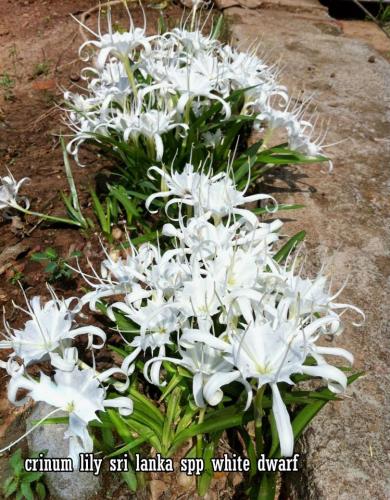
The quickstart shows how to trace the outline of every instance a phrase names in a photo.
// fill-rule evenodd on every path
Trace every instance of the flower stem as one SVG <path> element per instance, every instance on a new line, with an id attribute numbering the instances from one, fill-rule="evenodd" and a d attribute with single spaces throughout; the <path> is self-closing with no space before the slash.
<path id="1" fill-rule="evenodd" d="M 264 393 L 265 389 L 265 384 L 258 389 L 256 394 L 254 402 L 255 424 L 255 437 L 256 453 L 258 458 L 263 453 L 264 447 L 264 443 L 262 429 L 262 420 L 264 413 L 262 403 Z"/>
<path id="2" fill-rule="evenodd" d="M 267 149 L 269 141 L 270 141 L 273 134 L 274 129 L 270 128 L 268 128 L 265 132 L 263 137 L 263 141 L 261 147 L 260 146 L 260 151 L 263 151 Z"/>
<path id="3" fill-rule="evenodd" d="M 27 215 L 35 216 L 44 220 L 68 224 L 78 226 L 76 227 L 81 227 L 80 223 L 71 219 L 64 218 L 62 217 L 52 216 L 45 214 L 40 213 L 31 211 L 22 207 L 19 205 L 12 205 L 12 208 L 14 208 L 18 210 Z"/>
<path id="4" fill-rule="evenodd" d="M 0 450 L 0 454 L 1 454 L 7 451 L 16 444 L 22 440 L 26 437 L 38 427 L 47 419 L 49 418 L 57 412 L 63 409 L 61 408 L 55 408 L 55 409 L 41 419 L 40 419 L 38 423 L 33 426 L 21 436 L 10 444 L 8 445 L 4 448 Z"/>
<path id="5" fill-rule="evenodd" d="M 199 434 L 197 435 L 196 452 L 196 457 L 201 458 L 203 454 L 203 434 Z M 199 424 L 203 423 L 206 410 L 206 408 L 201 408 L 199 413 L 198 420 L 198 424 Z"/>
<path id="6" fill-rule="evenodd" d="M 135 97 L 137 97 L 138 92 L 133 72 L 131 68 L 129 58 L 125 56 L 120 55 L 120 58 L 124 65 L 126 73 L 128 78 Z"/>

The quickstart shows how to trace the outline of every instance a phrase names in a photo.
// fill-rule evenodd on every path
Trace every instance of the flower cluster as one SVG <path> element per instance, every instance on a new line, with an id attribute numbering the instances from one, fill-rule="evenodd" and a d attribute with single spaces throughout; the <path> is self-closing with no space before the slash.
<path id="1" fill-rule="evenodd" d="M 324 355 L 333 354 L 352 362 L 352 355 L 343 349 L 318 345 L 324 335 L 336 335 L 342 331 L 339 311 L 353 306 L 337 303 L 327 287 L 327 278 L 321 274 L 313 280 L 301 276 L 296 271 L 298 257 L 290 257 L 283 266 L 278 262 L 276 250 L 282 221 L 260 222 L 251 211 L 239 206 L 247 202 L 270 198 L 264 195 L 247 196 L 236 189 L 232 180 L 226 173 L 215 176 L 211 173 L 197 172 L 188 164 L 183 172 L 167 174 L 154 166 L 149 175 L 161 174 L 167 186 L 167 191 L 151 195 L 146 203 L 149 207 L 157 197 L 170 197 L 165 209 L 176 203 L 178 218 L 163 226 L 163 234 L 174 241 L 165 251 L 149 243 L 137 249 L 132 248 L 126 258 L 106 259 L 102 264 L 101 278 L 88 283 L 95 288 L 82 299 L 94 309 L 99 299 L 122 292 L 123 298 L 108 306 L 108 316 L 115 321 L 115 312 L 123 314 L 135 328 L 122 338 L 132 350 L 123 362 L 127 369 L 138 357 L 150 352 L 153 356 L 144 364 L 144 376 L 151 384 L 164 385 L 162 366 L 164 361 L 183 367 L 191 374 L 194 401 L 198 407 L 219 404 L 224 398 L 223 387 L 239 381 L 246 391 L 247 409 L 251 403 L 253 391 L 269 383 L 273 396 L 273 410 L 283 455 L 292 455 L 294 441 L 289 415 L 278 388 L 280 382 L 292 384 L 291 375 L 303 374 L 324 379 L 333 392 L 342 392 L 348 383 L 345 374 L 325 360 Z M 182 214 L 186 205 L 186 217 Z"/>
<path id="2" fill-rule="evenodd" d="M 278 72 L 276 67 L 269 66 L 252 51 L 242 52 L 216 40 L 212 35 L 206 36 L 198 29 L 177 28 L 159 35 L 148 36 L 144 28 L 134 27 L 132 21 L 128 32 L 113 32 L 109 16 L 108 33 L 95 35 L 96 40 L 85 42 L 80 48 L 80 55 L 85 60 L 90 59 L 89 47 L 95 49 L 94 65 L 84 68 L 82 75 L 87 85 L 86 93 L 82 94 L 65 91 L 65 98 L 68 108 L 68 124 L 75 134 L 68 146 L 68 151 L 78 159 L 79 145 L 88 140 L 111 144 L 126 143 L 137 148 L 144 148 L 152 162 L 164 160 L 164 150 L 169 136 L 177 140 L 185 139 L 192 123 L 209 110 L 213 103 L 220 103 L 221 111 L 218 121 L 222 124 L 235 116 L 250 117 L 254 128 L 264 133 L 264 141 L 269 141 L 271 133 L 278 128 L 284 130 L 289 147 L 293 150 L 313 158 L 320 154 L 324 139 L 323 134 L 316 135 L 313 124 L 307 117 L 307 101 L 299 102 L 289 97 L 285 88 L 277 82 Z M 219 128 L 204 132 L 202 139 L 211 149 L 224 140 L 224 135 Z M 232 96 L 239 91 L 244 94 L 239 109 L 232 110 Z"/>

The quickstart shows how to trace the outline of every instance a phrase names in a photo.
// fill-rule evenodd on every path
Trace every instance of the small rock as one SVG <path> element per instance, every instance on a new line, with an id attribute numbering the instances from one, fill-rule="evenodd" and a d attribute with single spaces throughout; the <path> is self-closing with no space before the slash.
<path id="1" fill-rule="evenodd" d="M 114 227 L 112 231 L 112 237 L 116 240 L 120 240 L 122 237 L 123 233 L 121 229 L 117 227 Z"/>
<path id="2" fill-rule="evenodd" d="M 334 78 L 336 75 L 335 71 L 334 73 L 333 71 L 330 75 L 331 78 Z"/>
<path id="3" fill-rule="evenodd" d="M 190 476 L 183 472 L 182 472 L 177 475 L 177 483 L 181 486 L 187 489 L 187 490 L 196 487 L 196 483 L 195 476 Z"/>
<path id="4" fill-rule="evenodd" d="M 95 494 L 99 493 L 102 487 L 100 477 L 92 474 L 94 473 L 74 471 L 75 472 L 45 472 L 45 482 L 52 497 L 58 500 L 68 500 L 77 497 L 78 500 L 84 500 Z M 64 424 L 55 424 L 51 425 L 42 425 L 37 428 L 31 433 L 27 437 L 30 452 L 38 452 L 44 450 L 48 450 L 46 457 L 50 457 L 63 458 L 68 456 L 68 440 L 64 438 L 64 433 L 68 426 Z M 53 407 L 39 401 L 33 409 L 31 415 L 26 419 L 27 429 L 29 429 L 34 425 L 32 421 L 41 419 L 50 413 L 53 409 Z M 65 413 L 58 412 L 55 417 L 65 416 Z"/>
<path id="5" fill-rule="evenodd" d="M 372 55 L 368 58 L 368 62 L 371 63 L 375 63 L 376 59 L 374 55 Z"/>
<path id="6" fill-rule="evenodd" d="M 72 73 L 70 76 L 70 80 L 73 82 L 78 82 L 80 79 L 80 75 L 76 74 L 77 73 Z"/>
<path id="7" fill-rule="evenodd" d="M 25 241 L 22 241 L 10 247 L 7 247 L 0 255 L 0 275 L 9 267 L 12 265 L 12 261 L 16 260 L 20 256 L 25 253 L 30 249 L 31 245 Z"/>
<path id="8" fill-rule="evenodd" d="M 167 486 L 165 482 L 160 480 L 152 479 L 149 484 L 150 488 L 150 496 L 151 500 L 157 500 L 161 498 L 164 494 L 167 488 Z"/>

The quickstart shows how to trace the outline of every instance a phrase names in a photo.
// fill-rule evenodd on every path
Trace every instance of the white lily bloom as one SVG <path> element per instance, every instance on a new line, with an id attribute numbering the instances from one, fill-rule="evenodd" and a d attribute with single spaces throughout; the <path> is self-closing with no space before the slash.
<path id="1" fill-rule="evenodd" d="M 0 178 L 0 210 L 11 208 L 17 208 L 20 206 L 20 202 L 23 202 L 25 206 L 24 208 L 28 209 L 30 204 L 29 201 L 26 197 L 19 197 L 18 192 L 23 183 L 24 183 L 30 179 L 26 177 L 19 180 L 21 181 L 16 181 L 12 174 L 8 170 L 8 175 Z"/>
<path id="2" fill-rule="evenodd" d="M 246 190 L 239 191 L 226 171 L 215 175 L 187 164 L 182 173 L 153 166 L 149 171 L 150 178 L 157 173 L 165 190 L 151 195 L 146 202 L 148 209 L 154 199 L 169 197 L 166 208 L 174 203 L 178 205 L 178 217 L 163 227 L 163 235 L 173 239 L 164 252 L 159 246 L 144 245 L 137 251 L 133 246 L 126 260 L 107 256 L 102 266 L 102 276 L 91 297 L 107 297 L 118 294 L 123 296 L 107 305 L 108 316 L 115 322 L 115 312 L 120 311 L 131 323 L 130 330 L 121 332 L 124 342 L 133 349 L 124 359 L 120 369 L 127 377 L 135 368 L 135 359 L 151 355 L 144 365 L 144 376 L 149 382 L 159 386 L 166 385 L 165 374 L 171 371 L 160 370 L 164 362 L 183 367 L 192 375 L 192 390 L 195 404 L 201 408 L 220 404 L 229 385 L 237 382 L 243 386 L 239 399 L 246 396 L 246 410 L 250 406 L 254 392 L 268 385 L 272 400 L 272 408 L 283 456 L 292 456 L 294 440 L 289 413 L 284 400 L 285 384 L 292 385 L 295 374 L 304 374 L 311 378 L 321 378 L 332 392 L 339 393 L 346 389 L 347 377 L 343 371 L 329 364 L 326 357 L 330 355 L 341 357 L 352 364 L 353 356 L 343 348 L 323 346 L 318 343 L 326 333 L 338 334 L 341 330 L 341 315 L 347 308 L 360 312 L 356 307 L 336 302 L 339 293 L 331 294 L 322 272 L 314 279 L 303 277 L 301 268 L 297 273 L 298 256 L 290 253 L 283 265 L 278 262 L 278 233 L 283 223 L 278 219 L 261 223 L 251 210 L 240 207 L 247 202 L 267 199 L 262 193 L 246 197 Z M 183 204 L 190 208 L 191 216 L 183 216 Z M 9 364 L 8 369 L 19 374 L 19 366 Z M 65 361 L 72 360 L 73 353 L 69 352 Z"/>
<path id="3" fill-rule="evenodd" d="M 36 401 L 42 401 L 59 410 L 65 411 L 69 416 L 69 426 L 64 437 L 69 439 L 69 456 L 73 461 L 76 468 L 79 460 L 79 453 L 88 453 L 93 451 L 93 442 L 87 428 L 88 424 L 94 420 L 99 420 L 97 412 L 104 411 L 106 407 L 118 407 L 127 416 L 132 410 L 132 401 L 128 398 L 105 399 L 106 393 L 93 369 L 81 369 L 74 367 L 73 371 L 65 371 L 57 370 L 53 380 L 41 372 L 39 382 L 25 375 L 21 371 L 11 378 L 8 389 L 9 400 L 16 405 L 24 404 L 29 397 Z M 28 395 L 21 400 L 17 400 L 17 393 L 20 388 L 28 391 Z"/>
<path id="4" fill-rule="evenodd" d="M 89 307 L 96 312 L 96 304 L 100 299 L 110 297 L 117 294 L 141 290 L 141 286 L 147 279 L 145 274 L 147 269 L 153 261 L 154 257 L 157 253 L 157 249 L 149 244 L 141 245 L 138 250 L 130 243 L 129 251 L 125 259 L 119 256 L 114 257 L 103 247 L 106 257 L 101 264 L 100 277 L 91 264 L 90 265 L 92 274 L 87 274 L 79 268 L 73 270 L 80 273 L 83 278 L 93 290 L 82 297 L 81 302 L 83 304 L 89 303 Z"/>
<path id="5" fill-rule="evenodd" d="M 162 36 L 166 38 L 172 36 L 183 48 L 187 50 L 191 53 L 207 52 L 218 47 L 219 43 L 218 41 L 210 36 L 206 36 L 199 30 L 189 31 L 185 29 L 181 28 L 174 28 L 172 31 Z"/>
<path id="6" fill-rule="evenodd" d="M 222 358 L 220 349 L 215 349 L 201 342 L 196 342 L 184 349 L 180 349 L 181 358 L 157 357 L 150 360 L 145 364 L 144 371 L 145 377 L 154 384 L 159 384 L 158 377 L 149 374 L 149 368 L 151 364 L 151 373 L 155 364 L 165 361 L 170 361 L 175 364 L 184 367 L 193 374 L 193 380 L 192 384 L 195 403 L 198 407 L 205 407 L 207 403 L 213 406 L 217 405 L 223 399 L 223 393 L 219 386 L 214 391 L 206 390 L 208 381 L 217 373 L 229 377 L 229 381 L 239 378 L 240 373 L 231 374 L 231 365 Z"/>
<path id="7" fill-rule="evenodd" d="M 192 206 L 196 216 L 207 215 L 212 216 L 218 223 L 223 217 L 230 216 L 241 216 L 248 220 L 254 227 L 257 223 L 257 218 L 253 213 L 248 210 L 238 208 L 240 205 L 261 200 L 272 200 L 276 207 L 276 200 L 271 196 L 263 194 L 257 194 L 249 196 L 245 196 L 245 191 L 238 191 L 235 186 L 233 181 L 225 171 L 215 175 L 195 172 L 193 165 L 187 164 L 182 173 L 172 172 L 171 175 L 157 167 L 151 167 L 148 172 L 155 172 L 159 174 L 167 185 L 167 190 L 150 195 L 146 201 L 146 207 L 149 208 L 153 200 L 162 197 L 175 197 L 166 203 L 166 210 L 173 204 L 182 204 Z"/>
<path id="8" fill-rule="evenodd" d="M 309 375 L 322 377 L 329 381 L 329 388 L 339 391 L 346 388 L 346 377 L 340 370 L 327 364 L 322 358 L 321 363 L 316 366 L 308 366 L 304 365 L 307 355 L 312 352 L 310 342 L 311 336 L 319 325 L 313 324 L 301 330 L 293 321 L 281 322 L 275 325 L 265 322 L 263 318 L 257 316 L 255 322 L 251 324 L 244 330 L 230 336 L 231 353 L 224 357 L 237 368 L 245 379 L 256 379 L 259 387 L 265 384 L 269 384 L 272 390 L 273 398 L 273 411 L 279 436 L 282 456 L 291 456 L 293 452 L 294 439 L 289 416 L 277 386 L 278 382 L 292 383 L 290 377 L 295 373 L 304 373 Z M 340 354 L 345 351 L 337 351 L 333 354 Z M 324 350 L 328 354 L 332 354 L 332 351 Z"/>
<path id="9" fill-rule="evenodd" d="M 27 303 L 28 311 L 24 311 L 32 318 L 25 323 L 24 330 L 13 329 L 5 322 L 6 340 L 0 342 L 0 349 L 13 349 L 12 357 L 20 357 L 26 366 L 34 362 L 38 362 L 54 354 L 62 356 L 65 348 L 69 347 L 71 341 L 78 336 L 86 334 L 88 338 L 88 348 L 101 348 L 105 343 L 106 335 L 100 328 L 91 325 L 75 328 L 73 320 L 74 315 L 69 308 L 74 298 L 59 300 L 49 288 L 54 299 L 47 301 L 42 307 L 39 296 L 34 297 Z M 96 337 L 100 340 L 99 344 L 93 342 Z"/>
<path id="10" fill-rule="evenodd" d="M 132 23 L 128 32 L 112 32 L 110 13 L 108 19 L 108 23 L 109 33 L 104 34 L 94 35 L 99 39 L 84 42 L 79 49 L 80 56 L 81 56 L 85 48 L 91 45 L 95 47 L 99 50 L 96 62 L 96 67 L 100 69 L 104 68 L 106 61 L 110 54 L 116 57 L 129 57 L 134 50 L 141 48 L 147 53 L 149 53 L 151 49 L 150 42 L 151 37 L 147 37 L 145 34 L 145 29 L 136 27 Z M 89 56 L 81 58 L 84 60 L 88 60 Z"/>

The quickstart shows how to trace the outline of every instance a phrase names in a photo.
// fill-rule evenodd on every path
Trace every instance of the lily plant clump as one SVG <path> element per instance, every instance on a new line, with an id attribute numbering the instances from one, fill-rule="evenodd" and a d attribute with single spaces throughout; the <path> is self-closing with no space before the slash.
<path id="1" fill-rule="evenodd" d="M 336 398 L 356 376 L 347 377 L 346 370 L 330 364 L 327 355 L 340 357 L 352 364 L 352 354 L 323 340 L 340 335 L 343 328 L 341 316 L 348 308 L 360 312 L 356 307 L 336 301 L 339 293 L 331 293 L 325 273 L 312 278 L 303 275 L 300 254 L 295 245 L 303 238 L 301 232 L 282 246 L 280 231 L 284 225 L 277 217 L 277 203 L 271 196 L 261 194 L 249 195 L 237 188 L 229 172 L 196 171 L 193 165 L 187 164 L 182 172 L 166 172 L 154 166 L 148 174 L 161 176 L 167 188 L 148 197 L 145 205 L 152 211 L 155 202 L 164 199 L 167 216 L 173 207 L 175 215 L 165 224 L 158 244 L 145 243 L 136 247 L 129 242 L 120 255 L 107 253 L 99 271 L 78 269 L 90 289 L 81 299 L 59 299 L 49 287 L 52 299 L 42 305 L 38 296 L 27 302 L 27 313 L 30 318 L 22 329 L 15 329 L 5 323 L 6 339 L 0 343 L 1 348 L 12 350 L 7 362 L 1 364 L 9 373 L 8 397 L 15 404 L 23 404 L 29 399 L 46 402 L 53 408 L 44 420 L 69 424 L 64 438 L 69 440 L 69 455 L 77 465 L 79 452 L 102 451 L 107 457 L 144 450 L 146 445 L 166 458 L 175 455 L 192 439 L 192 445 L 185 456 L 203 458 L 206 465 L 203 474 L 197 478 L 198 494 L 205 494 L 213 476 L 210 462 L 225 431 L 230 438 L 239 436 L 243 452 L 252 460 L 247 489 L 272 498 L 275 486 L 275 474 L 256 472 L 256 458 L 263 453 L 270 457 L 292 456 L 296 439 L 325 403 Z M 107 332 L 93 325 L 80 326 L 81 310 L 87 306 L 92 311 L 99 311 L 112 322 Z M 114 351 L 120 361 L 103 372 L 96 369 L 95 353 L 104 346 Z M 244 204 L 259 200 L 268 201 L 267 211 L 273 220 L 263 222 Z M 84 352 L 92 351 L 92 363 L 86 363 L 73 341 L 85 337 Z M 307 389 L 307 380 L 322 380 L 319 388 Z M 32 374 L 30 367 L 45 362 L 38 376 Z M 65 412 L 66 417 L 55 415 L 60 411 Z M 19 389 L 25 390 L 21 400 Z M 304 380 L 305 388 L 298 387 Z"/>
<path id="2" fill-rule="evenodd" d="M 278 204 L 272 196 L 256 192 L 256 180 L 273 166 L 323 161 L 324 133 L 316 131 L 307 114 L 308 100 L 294 100 L 278 82 L 278 70 L 255 55 L 255 50 L 244 53 L 218 40 L 220 22 L 205 36 L 196 15 L 200 3 L 194 2 L 190 25 L 149 35 L 131 22 L 128 32 L 113 31 L 109 10 L 107 34 L 97 33 L 79 49 L 82 56 L 91 63 L 81 72 L 87 86 L 82 94 L 66 91 L 67 119 L 73 132 L 67 148 L 79 164 L 79 149 L 85 143 L 93 143 L 115 157 L 122 180 L 108 189 L 113 198 L 104 204 L 91 189 L 93 205 L 105 237 L 110 237 L 113 215 L 126 211 L 128 229 L 135 235 L 115 251 L 107 250 L 99 268 L 66 264 L 84 280 L 87 290 L 82 296 L 60 299 L 49 285 L 50 301 L 25 297 L 28 318 L 23 327 L 17 329 L 4 320 L 4 336 L 0 348 L 10 353 L 0 365 L 9 375 L 8 399 L 18 406 L 30 400 L 49 404 L 48 414 L 27 432 L 32 432 L 39 424 L 67 423 L 65 435 L 75 468 L 82 452 L 99 452 L 110 458 L 126 453 L 132 464 L 135 452 L 204 459 L 205 469 L 197 479 L 197 492 L 204 496 L 213 478 L 212 459 L 219 452 L 222 439 L 233 452 L 247 456 L 252 464 L 246 478 L 246 494 L 258 498 L 274 498 L 276 473 L 257 471 L 257 461 L 264 453 L 268 458 L 290 457 L 299 436 L 325 403 L 337 399 L 360 374 L 348 375 L 349 367 L 332 365 L 329 355 L 353 364 L 352 353 L 328 343 L 343 332 L 342 317 L 347 310 L 363 315 L 357 307 L 337 301 L 342 289 L 333 293 L 325 267 L 313 278 L 304 273 L 303 230 L 286 241 L 278 211 L 295 207 Z M 71 195 L 62 195 L 70 219 L 30 212 L 29 200 L 18 193 L 25 179 L 18 182 L 10 175 L 0 178 L 0 208 L 8 218 L 17 211 L 53 222 L 69 223 L 86 231 L 96 226 L 82 214 L 66 151 L 63 154 Z M 131 490 L 142 484 L 142 475 L 131 471 L 125 476 Z M 112 350 L 112 364 L 101 369 L 98 353 Z M 103 328 L 86 320 L 99 314 Z M 255 129 L 258 138 L 249 145 L 248 136 Z M 273 145 L 283 130 L 285 143 Z"/>
<path id="3" fill-rule="evenodd" d="M 179 173 L 189 159 L 197 169 L 206 157 L 212 157 L 214 171 L 222 169 L 236 147 L 236 166 L 251 156 L 255 165 L 270 165 L 276 154 L 276 164 L 324 160 L 323 153 L 324 132 L 316 129 L 308 111 L 309 98 L 293 99 L 278 81 L 278 67 L 267 64 L 256 55 L 256 49 L 244 52 L 218 40 L 222 22 L 217 23 L 209 34 L 204 34 L 196 12 L 199 5 L 195 5 L 190 20 L 171 30 L 161 26 L 160 34 L 148 35 L 145 27 L 135 27 L 130 15 L 130 27 L 128 31 L 114 31 L 108 11 L 108 33 L 96 33 L 85 27 L 94 38 L 85 42 L 80 48 L 80 57 L 90 64 L 80 72 L 86 86 L 82 93 L 66 91 L 64 95 L 67 108 L 67 123 L 73 132 L 67 148 L 79 163 L 79 150 L 83 143 L 93 143 L 116 156 L 133 182 L 148 194 L 155 188 L 145 178 L 145 171 L 152 165 L 173 165 Z M 248 137 L 252 130 L 260 132 L 256 146 L 248 150 Z M 284 136 L 284 143 L 272 148 L 274 131 Z"/>

